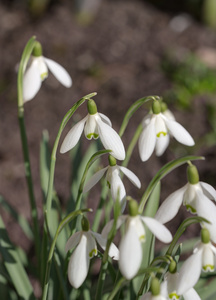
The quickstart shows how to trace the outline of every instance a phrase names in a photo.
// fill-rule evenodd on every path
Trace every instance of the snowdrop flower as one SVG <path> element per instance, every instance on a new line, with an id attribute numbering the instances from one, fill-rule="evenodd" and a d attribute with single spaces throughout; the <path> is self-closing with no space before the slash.
<path id="1" fill-rule="evenodd" d="M 190 163 L 187 170 L 188 183 L 184 186 L 173 193 L 167 198 L 166 198 L 162 204 L 159 208 L 155 216 L 156 219 L 163 224 L 169 221 L 175 217 L 182 203 L 186 208 L 189 211 L 194 214 L 195 213 L 207 219 L 211 222 L 212 220 L 216 219 L 216 207 L 210 199 L 216 200 L 216 192 L 214 188 L 210 185 L 204 182 L 199 181 L 199 175 L 196 167 Z M 215 229 L 214 239 L 216 242 L 216 231 Z M 207 224 L 204 226 L 212 226 Z M 216 227 L 216 221 L 214 221 L 215 225 Z"/>
<path id="2" fill-rule="evenodd" d="M 143 253 L 142 252 L 142 243 L 145 242 L 145 237 L 146 235 L 144 225 L 145 224 L 154 235 L 161 241 L 167 243 L 171 242 L 172 236 L 168 229 L 163 225 L 153 218 L 149 217 L 144 217 L 138 214 L 138 206 L 136 200 L 129 200 L 129 215 L 124 215 L 119 217 L 117 221 L 117 230 L 124 222 L 126 225 L 125 235 L 122 238 L 119 247 L 119 267 L 122 274 L 125 278 L 129 280 L 133 278 L 137 273 L 141 265 Z M 102 236 L 106 237 L 112 227 L 113 221 L 110 221 L 104 228 L 102 232 Z"/>
<path id="3" fill-rule="evenodd" d="M 153 113 L 144 118 L 143 123 L 143 130 L 139 138 L 138 144 L 140 156 L 142 161 L 147 161 L 152 154 L 155 148 L 156 156 L 161 156 L 169 145 L 170 134 L 179 142 L 185 145 L 190 146 L 194 146 L 194 140 L 185 128 L 177 122 L 171 118 L 167 118 L 161 111 L 161 106 L 159 101 L 154 101 L 152 105 L 152 109 Z"/>
<path id="4" fill-rule="evenodd" d="M 215 268 L 216 254 L 216 248 L 211 244 L 210 239 L 210 235 L 207 229 L 201 229 L 201 240 L 196 246 L 194 250 L 192 255 L 184 262 L 180 270 L 178 280 L 177 289 L 177 293 L 181 295 L 187 291 L 196 284 L 200 277 L 201 271 L 206 272 L 213 272 Z"/>
<path id="5" fill-rule="evenodd" d="M 88 109 L 88 115 L 74 126 L 71 129 L 66 136 L 62 144 L 60 151 L 61 153 L 65 153 L 74 147 L 78 142 L 83 131 L 84 130 L 85 135 L 87 139 L 91 140 L 92 138 L 96 140 L 99 136 L 105 149 L 111 150 L 111 153 L 116 159 L 123 160 L 125 159 L 125 151 L 124 146 L 121 139 L 117 133 L 111 126 L 112 126 L 111 122 L 108 117 L 102 114 L 97 112 L 97 107 L 94 100 L 90 99 L 87 103 Z"/>
<path id="6" fill-rule="evenodd" d="M 82 284 L 87 276 L 89 267 L 90 259 L 97 255 L 97 241 L 100 246 L 104 251 L 106 247 L 107 240 L 101 236 L 101 234 L 96 233 L 90 230 L 89 229 L 89 224 L 87 219 L 83 216 L 82 223 L 82 231 L 77 232 L 70 237 L 66 244 L 65 248 L 66 252 L 70 249 L 76 247 L 71 256 L 68 267 L 68 278 L 71 285 L 75 288 L 79 288 Z M 114 260 L 118 260 L 119 253 L 117 247 L 112 243 L 109 250 L 109 256 L 113 258 Z"/>
<path id="7" fill-rule="evenodd" d="M 158 279 L 154 277 L 155 278 L 152 278 L 150 289 L 151 291 L 144 294 L 140 299 L 141 300 L 166 300 L 169 298 L 164 297 L 160 291 L 160 283 Z"/>
<path id="8" fill-rule="evenodd" d="M 125 199 L 126 195 L 126 191 L 124 185 L 120 176 L 120 171 L 125 175 L 126 175 L 131 182 L 137 187 L 139 188 L 141 187 L 141 183 L 137 176 L 131 171 L 129 169 L 122 166 L 118 166 L 116 163 L 116 159 L 113 156 L 109 155 L 109 166 L 106 167 L 100 170 L 91 177 L 91 178 L 84 187 L 83 193 L 84 191 L 84 193 L 89 191 L 102 177 L 105 173 L 106 171 L 106 179 L 110 189 L 111 189 L 111 193 L 113 200 L 115 200 L 119 197 L 120 202 L 123 209 L 124 209 L 126 203 Z"/>
<path id="9" fill-rule="evenodd" d="M 170 264 L 169 267 L 169 273 L 168 271 L 165 275 L 164 280 L 161 284 L 161 294 L 167 298 L 165 299 L 174 300 L 179 300 L 183 297 L 180 296 L 184 296 L 184 300 L 201 300 L 201 299 L 195 290 L 196 289 L 191 288 L 190 287 L 188 291 L 186 291 L 181 295 L 176 292 L 177 287 L 179 278 L 179 274 L 180 273 L 176 272 L 176 263 L 173 259 Z"/>
<path id="10" fill-rule="evenodd" d="M 41 86 L 42 81 L 44 81 L 48 76 L 48 68 L 60 83 L 66 87 L 71 87 L 72 83 L 72 79 L 66 70 L 60 65 L 54 61 L 43 56 L 42 55 L 42 48 L 40 43 L 36 42 L 31 58 L 29 66 L 24 75 L 23 82 L 23 94 L 24 102 L 26 102 L 33 99 L 38 92 Z"/>

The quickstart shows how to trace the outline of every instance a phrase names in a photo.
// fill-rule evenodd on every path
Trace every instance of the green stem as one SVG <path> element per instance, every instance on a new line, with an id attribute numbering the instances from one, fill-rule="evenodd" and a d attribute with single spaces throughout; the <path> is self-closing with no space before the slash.
<path id="1" fill-rule="evenodd" d="M 24 116 L 24 111 L 23 88 L 23 78 L 28 61 L 34 48 L 36 42 L 33 36 L 28 42 L 23 52 L 19 68 L 17 81 L 18 103 L 18 117 L 22 147 L 25 169 L 25 174 L 27 182 L 28 191 L 30 204 L 31 208 L 31 214 L 33 222 L 33 229 L 35 242 L 35 246 L 36 256 L 39 264 L 40 256 L 40 235 L 38 217 L 36 204 L 33 186 L 33 183 L 31 169 L 28 146 Z"/>

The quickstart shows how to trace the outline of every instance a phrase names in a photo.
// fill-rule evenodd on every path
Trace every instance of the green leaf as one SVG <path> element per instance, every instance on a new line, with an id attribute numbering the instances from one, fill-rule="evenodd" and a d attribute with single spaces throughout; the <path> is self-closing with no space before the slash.
<path id="1" fill-rule="evenodd" d="M 0 237 L 1 235 L 0 244 L 0 252 L 3 258 L 5 267 L 10 277 L 16 291 L 20 298 L 28 300 L 32 300 L 35 299 L 33 292 L 32 286 L 30 282 L 26 272 L 22 264 L 19 256 L 14 246 L 11 242 L 9 238 L 3 221 L 0 215 L 0 230 L 1 232 Z"/>
<path id="2" fill-rule="evenodd" d="M 139 213 L 142 214 L 145 204 L 157 183 L 168 174 L 173 170 L 183 164 L 193 160 L 202 160 L 205 158 L 201 156 L 187 156 L 185 157 L 179 158 L 169 162 L 160 169 L 151 181 L 148 186 L 144 193 L 140 202 L 139 209 Z"/>
<path id="3" fill-rule="evenodd" d="M 26 220 L 22 215 L 18 214 L 16 210 L 0 195 L 0 203 L 1 207 L 3 207 L 5 211 L 7 211 L 17 222 L 22 229 L 26 236 L 31 240 L 33 239 L 33 234 L 28 222 Z"/>

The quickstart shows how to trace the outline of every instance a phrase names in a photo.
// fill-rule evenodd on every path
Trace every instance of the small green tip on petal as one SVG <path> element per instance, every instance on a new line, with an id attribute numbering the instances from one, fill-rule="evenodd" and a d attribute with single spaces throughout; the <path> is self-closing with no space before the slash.
<path id="1" fill-rule="evenodd" d="M 88 113 L 91 115 L 93 115 L 97 113 L 97 107 L 95 101 L 91 99 L 89 99 L 87 103 Z"/>
<path id="2" fill-rule="evenodd" d="M 210 242 L 210 234 L 208 230 L 209 229 L 203 228 L 201 230 L 201 239 L 202 243 L 207 244 Z"/>
<path id="3" fill-rule="evenodd" d="M 40 42 L 36 41 L 33 49 L 32 54 L 33 56 L 38 57 L 42 56 L 42 46 Z"/>
<path id="4" fill-rule="evenodd" d="M 199 174 L 197 169 L 195 165 L 191 164 L 190 164 L 187 169 L 187 174 L 188 182 L 191 184 L 197 184 L 199 181 Z"/>
<path id="5" fill-rule="evenodd" d="M 84 215 L 81 222 L 82 230 L 85 231 L 89 231 L 89 221 L 88 220 Z"/>
<path id="6" fill-rule="evenodd" d="M 116 164 L 116 159 L 111 155 L 110 154 L 108 158 L 109 162 L 110 167 L 111 166 L 115 166 Z"/>
<path id="7" fill-rule="evenodd" d="M 177 267 L 177 265 L 175 261 L 173 259 L 170 263 L 169 268 L 169 272 L 173 274 L 176 273 Z"/>
<path id="8" fill-rule="evenodd" d="M 150 289 L 153 296 L 158 296 L 160 293 L 160 284 L 159 280 L 155 277 L 153 279 L 152 277 L 151 285 Z"/>
<path id="9" fill-rule="evenodd" d="M 161 111 L 161 105 L 159 101 L 154 101 L 152 104 L 152 108 L 153 114 L 159 114 Z"/>
<path id="10" fill-rule="evenodd" d="M 133 217 L 136 216 L 137 216 L 138 212 L 138 205 L 136 201 L 134 200 L 130 200 L 129 203 L 129 215 Z"/>

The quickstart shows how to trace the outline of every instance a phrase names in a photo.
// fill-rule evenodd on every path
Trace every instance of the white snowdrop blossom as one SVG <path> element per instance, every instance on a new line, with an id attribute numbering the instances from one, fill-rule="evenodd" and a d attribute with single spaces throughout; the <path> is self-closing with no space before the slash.
<path id="1" fill-rule="evenodd" d="M 87 276 L 89 267 L 90 259 L 97 255 L 97 242 L 104 251 L 106 247 L 107 240 L 99 234 L 89 230 L 87 231 L 81 231 L 77 232 L 70 237 L 66 244 L 65 250 L 67 251 L 75 247 L 76 247 L 71 256 L 68 267 L 68 278 L 71 285 L 75 288 L 79 288 L 82 284 Z M 112 243 L 109 249 L 109 256 L 113 258 L 114 260 L 118 260 L 119 256 L 119 252 L 116 246 Z"/>
<path id="2" fill-rule="evenodd" d="M 26 102 L 33 99 L 38 92 L 41 86 L 42 81 L 44 81 L 48 76 L 48 71 L 49 69 L 52 73 L 61 84 L 68 88 L 72 86 L 72 80 L 70 76 L 66 70 L 59 64 L 54 61 L 43 56 L 42 55 L 42 49 L 40 44 L 39 42 L 35 48 L 39 47 L 36 51 L 39 51 L 39 54 L 33 55 L 31 57 L 29 65 L 24 75 L 23 82 L 23 94 L 24 102 Z"/>
<path id="3" fill-rule="evenodd" d="M 184 300 L 201 300 L 200 296 L 197 293 L 194 288 L 190 288 L 181 295 L 176 292 L 177 287 L 179 278 L 179 273 L 173 273 L 167 272 L 164 278 L 164 280 L 161 284 L 161 293 L 166 299 L 173 300 L 178 300 L 182 299 L 182 295 L 184 298 Z"/>
<path id="4" fill-rule="evenodd" d="M 150 292 L 148 292 L 144 294 L 140 299 L 141 300 L 166 300 L 169 299 L 160 294 L 158 295 L 152 295 L 152 293 Z"/>
<path id="5" fill-rule="evenodd" d="M 121 160 L 125 160 L 125 150 L 124 146 L 120 137 L 117 133 L 112 127 L 110 119 L 103 114 L 97 112 L 97 108 L 95 103 L 92 99 L 88 101 L 88 111 L 89 111 L 88 115 L 72 127 L 66 136 L 62 144 L 60 151 L 62 154 L 72 149 L 78 142 L 80 138 L 83 131 L 84 130 L 85 135 L 87 139 L 91 140 L 91 138 L 96 139 L 100 137 L 102 143 L 105 149 L 110 150 L 112 155 L 117 159 Z"/>
<path id="6" fill-rule="evenodd" d="M 172 236 L 169 230 L 163 225 L 153 218 L 149 217 L 144 217 L 137 214 L 133 216 L 129 215 L 123 215 L 118 218 L 117 223 L 117 230 L 124 222 L 126 226 L 125 229 L 125 234 L 122 238 L 119 247 L 119 267 L 122 274 L 125 278 L 129 280 L 133 278 L 137 273 L 141 265 L 143 253 L 142 252 L 142 243 L 145 242 L 145 237 L 146 235 L 144 225 L 145 224 L 154 235 L 161 241 L 167 243 L 171 242 Z M 105 226 L 102 232 L 102 236 L 106 237 L 111 229 L 113 223 L 113 219 Z M 129 211 L 130 209 L 131 202 L 136 202 L 131 200 L 129 203 Z"/>
<path id="7" fill-rule="evenodd" d="M 126 195 L 126 191 L 120 175 L 120 171 L 125 175 L 126 175 L 131 182 L 138 188 L 142 187 L 141 186 L 141 183 L 138 177 L 131 171 L 129 169 L 122 166 L 117 166 L 115 158 L 110 155 L 109 158 L 109 165 L 95 173 L 86 184 L 83 191 L 84 193 L 89 191 L 102 177 L 106 172 L 106 179 L 108 184 L 111 191 L 112 198 L 116 201 L 119 196 L 119 198 L 120 202 L 123 209 L 125 208 L 126 201 L 125 200 Z"/>
<path id="8" fill-rule="evenodd" d="M 178 278 L 177 289 L 176 288 L 178 295 L 182 295 L 195 285 L 199 279 L 201 272 L 201 271 L 206 272 L 212 272 L 215 270 L 216 254 L 216 248 L 210 243 L 212 242 L 204 243 L 200 241 L 195 248 L 192 255 L 184 262 L 180 270 Z"/>
<path id="9" fill-rule="evenodd" d="M 194 146 L 194 140 L 185 128 L 177 122 L 170 117 L 168 119 L 161 111 L 160 104 L 158 101 L 154 101 L 152 107 L 153 113 L 149 114 L 148 116 L 144 118 L 143 123 L 143 130 L 139 138 L 138 144 L 140 156 L 142 161 L 147 161 L 150 157 L 155 149 L 157 156 L 161 156 L 169 145 L 170 135 L 171 135 L 179 142 L 185 145 L 190 146 Z"/>
<path id="10" fill-rule="evenodd" d="M 214 203 L 209 199 L 216 200 L 216 190 L 210 185 L 204 182 L 199 181 L 199 176 L 196 167 L 192 165 L 188 167 L 188 178 L 189 182 L 184 186 L 173 193 L 164 200 L 162 204 L 159 208 L 155 216 L 156 219 L 163 224 L 169 221 L 175 217 L 179 210 L 182 203 L 191 213 L 192 213 L 202 217 L 210 221 L 212 223 L 205 223 L 201 225 L 205 227 L 210 231 L 211 239 L 216 243 L 216 207 Z M 193 174 L 195 174 L 196 179 L 193 178 Z"/>

